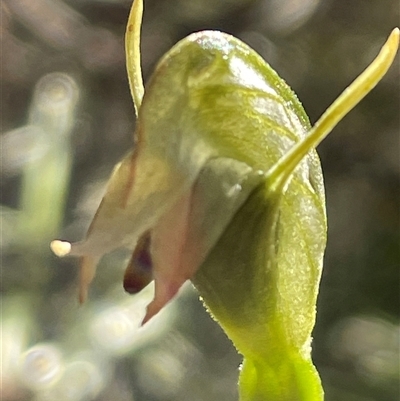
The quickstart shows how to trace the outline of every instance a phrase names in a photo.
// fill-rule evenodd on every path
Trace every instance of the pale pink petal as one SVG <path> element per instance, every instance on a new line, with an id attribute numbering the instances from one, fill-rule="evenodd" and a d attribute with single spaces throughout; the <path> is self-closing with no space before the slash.
<path id="1" fill-rule="evenodd" d="M 188 227 L 188 218 L 190 207 L 190 191 L 177 201 L 173 207 L 160 218 L 157 224 L 151 231 L 151 253 L 153 268 L 153 275 L 155 282 L 155 293 L 153 301 L 148 305 L 147 312 L 143 324 L 156 314 L 167 303 L 174 297 L 185 281 L 191 277 L 192 273 L 190 268 L 186 271 L 182 269 L 181 263 L 181 259 L 186 240 L 186 234 Z"/>

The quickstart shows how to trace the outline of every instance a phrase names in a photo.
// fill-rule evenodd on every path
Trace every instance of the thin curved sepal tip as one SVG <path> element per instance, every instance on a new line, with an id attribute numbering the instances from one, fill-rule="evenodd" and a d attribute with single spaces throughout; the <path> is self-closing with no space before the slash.
<path id="1" fill-rule="evenodd" d="M 96 271 L 96 267 L 99 261 L 99 259 L 95 257 L 89 256 L 85 256 L 80 258 L 79 282 L 79 294 L 78 296 L 80 304 L 83 304 L 86 300 L 88 296 L 88 290 L 90 285 L 94 278 Z"/>
<path id="2" fill-rule="evenodd" d="M 305 138 L 299 142 L 287 153 L 268 171 L 267 176 L 270 181 L 271 191 L 280 192 L 285 188 L 294 170 L 311 149 L 317 147 L 320 143 L 346 115 L 374 88 L 387 72 L 393 62 L 399 47 L 399 42 L 400 30 L 396 27 L 392 31 L 386 42 L 381 49 L 378 55 L 372 62 L 341 94 L 326 111 L 316 123 Z"/>
<path id="3" fill-rule="evenodd" d="M 143 12 L 143 0 L 135 0 L 132 5 L 128 20 L 125 38 L 126 65 L 129 84 L 131 93 L 134 102 L 136 117 L 138 114 L 144 94 L 144 87 L 141 66 L 140 44 L 141 38 L 141 28 Z"/>
<path id="4" fill-rule="evenodd" d="M 141 323 L 141 326 L 145 325 L 152 318 L 174 298 L 183 284 L 187 280 L 183 279 L 179 281 L 168 283 L 162 283 L 155 281 L 155 294 L 154 298 L 151 303 L 147 306 L 145 315 Z"/>

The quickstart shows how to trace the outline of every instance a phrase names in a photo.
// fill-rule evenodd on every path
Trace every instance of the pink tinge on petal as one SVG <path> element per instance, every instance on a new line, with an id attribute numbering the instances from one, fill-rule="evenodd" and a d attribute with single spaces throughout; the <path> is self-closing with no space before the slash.
<path id="1" fill-rule="evenodd" d="M 141 324 L 143 325 L 159 312 L 169 301 L 173 299 L 178 292 L 181 287 L 187 280 L 183 278 L 179 281 L 173 282 L 165 282 L 155 281 L 155 295 L 153 301 L 148 305 L 146 310 L 146 314 Z"/>
<path id="2" fill-rule="evenodd" d="M 161 217 L 156 226 L 152 229 L 151 240 L 151 254 L 153 269 L 153 275 L 155 282 L 155 293 L 153 301 L 149 304 L 143 324 L 160 311 L 176 294 L 185 281 L 191 277 L 192 273 L 191 269 L 184 270 L 181 261 L 186 240 L 186 235 L 188 228 L 188 218 L 190 210 L 191 193 L 189 192 L 181 197 L 170 210 Z"/>

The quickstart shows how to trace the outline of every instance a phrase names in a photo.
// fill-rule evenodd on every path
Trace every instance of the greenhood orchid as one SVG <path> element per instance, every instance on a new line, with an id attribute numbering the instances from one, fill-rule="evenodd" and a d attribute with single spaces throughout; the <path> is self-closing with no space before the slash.
<path id="1" fill-rule="evenodd" d="M 141 0 L 135 0 L 129 18 L 126 36 L 127 69 L 137 116 L 134 147 L 113 170 L 105 195 L 83 242 L 52 241 L 51 247 L 58 256 L 72 255 L 81 257 L 80 280 L 80 302 L 85 300 L 98 263 L 104 254 L 123 247 L 133 250 L 124 278 L 124 287 L 129 293 L 138 291 L 151 280 L 155 281 L 155 297 L 148 307 L 144 323 L 156 314 L 172 299 L 186 280 L 192 281 L 210 312 L 221 325 L 244 358 L 240 381 L 240 393 L 242 401 L 281 400 L 322 400 L 323 392 L 318 375 L 311 361 L 311 334 L 315 320 L 315 308 L 326 240 L 326 219 L 323 179 L 320 164 L 315 148 L 333 128 L 379 81 L 392 63 L 398 47 L 399 31 L 395 29 L 375 61 L 344 92 L 312 128 L 296 95 L 258 54 L 238 39 L 218 31 L 205 31 L 192 34 L 177 44 L 162 58 L 144 92 L 140 66 L 140 30 L 143 4 Z"/>

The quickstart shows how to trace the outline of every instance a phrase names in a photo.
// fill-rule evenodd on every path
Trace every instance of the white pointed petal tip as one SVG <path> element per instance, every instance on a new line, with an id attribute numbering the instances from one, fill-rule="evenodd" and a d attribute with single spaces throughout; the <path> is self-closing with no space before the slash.
<path id="1" fill-rule="evenodd" d="M 69 254 L 70 254 L 71 250 L 71 243 L 70 243 L 66 241 L 55 240 L 51 242 L 50 247 L 54 254 L 59 257 L 63 257 Z"/>

